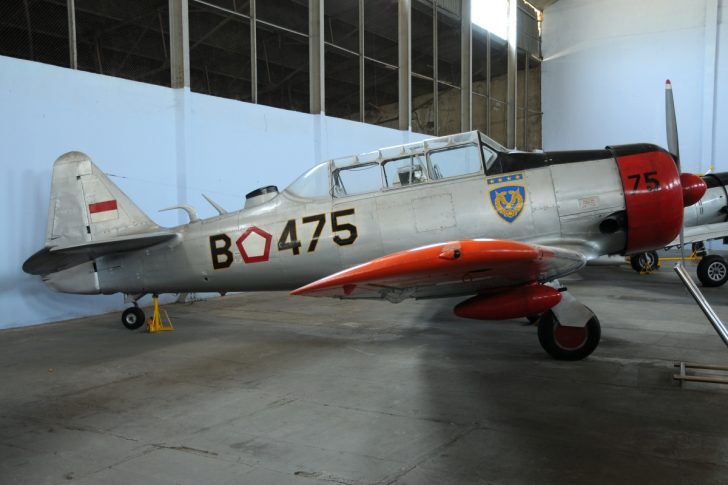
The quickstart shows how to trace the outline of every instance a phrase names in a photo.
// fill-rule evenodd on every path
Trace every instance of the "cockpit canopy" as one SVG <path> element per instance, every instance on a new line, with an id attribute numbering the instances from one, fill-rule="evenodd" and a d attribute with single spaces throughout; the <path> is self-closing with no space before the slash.
<path id="1" fill-rule="evenodd" d="M 386 148 L 367 153 L 327 161 L 314 166 L 290 185 L 284 192 L 299 198 L 338 198 L 361 194 L 394 189 L 418 184 L 435 182 L 456 177 L 487 173 L 489 168 L 498 158 L 500 153 L 507 153 L 507 149 L 478 131 L 473 131 L 414 143 Z"/>

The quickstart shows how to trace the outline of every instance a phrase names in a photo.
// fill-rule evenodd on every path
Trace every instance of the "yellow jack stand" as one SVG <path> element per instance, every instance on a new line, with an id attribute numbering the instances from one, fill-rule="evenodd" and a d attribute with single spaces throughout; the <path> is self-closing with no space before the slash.
<path id="1" fill-rule="evenodd" d="M 174 330 L 172 323 L 165 309 L 160 311 L 158 300 L 158 295 L 153 295 L 153 317 L 147 321 L 147 329 L 148 333 L 156 333 L 162 331 L 170 331 Z M 161 312 L 164 312 L 164 321 L 161 317 Z"/>

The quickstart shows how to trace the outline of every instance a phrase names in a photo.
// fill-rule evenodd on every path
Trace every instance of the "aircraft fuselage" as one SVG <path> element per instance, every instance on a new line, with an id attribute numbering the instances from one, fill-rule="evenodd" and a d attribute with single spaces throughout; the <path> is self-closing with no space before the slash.
<path id="1" fill-rule="evenodd" d="M 246 209 L 172 228 L 179 237 L 152 247 L 99 257 L 92 262 L 44 277 L 48 284 L 61 291 L 88 293 L 122 293 L 217 292 L 293 289 L 319 278 L 387 254 L 449 240 L 478 239 L 505 239 L 575 248 L 588 256 L 639 251 L 651 226 L 633 226 L 645 204 L 630 207 L 625 198 L 625 191 L 635 199 L 667 188 L 676 173 L 671 156 L 651 144 L 604 150 L 549 153 L 498 153 L 470 140 L 440 148 L 387 156 L 383 149 L 370 159 L 356 157 L 343 162 L 334 160 L 311 170 L 311 178 L 319 177 L 326 186 L 299 196 L 296 183 L 280 194 L 267 194 Z M 460 149 L 464 157 L 478 157 L 469 174 L 459 160 L 460 172 L 447 173 L 449 160 L 439 156 L 449 149 L 450 156 Z M 371 180 L 354 178 L 368 167 L 379 173 Z M 448 296 L 433 289 L 417 297 Z M 635 239 L 629 232 L 643 234 Z"/>

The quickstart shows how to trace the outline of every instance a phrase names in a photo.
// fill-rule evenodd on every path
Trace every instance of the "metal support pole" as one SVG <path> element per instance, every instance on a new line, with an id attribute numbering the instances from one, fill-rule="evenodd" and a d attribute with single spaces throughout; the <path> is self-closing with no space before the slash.
<path id="1" fill-rule="evenodd" d="M 69 45 L 69 67 L 72 69 L 78 69 L 76 34 L 75 7 L 75 0 L 67 0 L 67 13 L 68 23 Z"/>
<path id="2" fill-rule="evenodd" d="M 359 57 L 359 95 L 360 117 L 360 122 L 365 122 L 365 73 L 364 44 L 364 0 L 359 0 L 358 10 L 359 9 L 358 23 L 359 27 L 358 33 Z"/>
<path id="3" fill-rule="evenodd" d="M 257 25 L 256 4 L 257 0 L 250 0 L 250 23 L 251 67 L 251 99 L 253 103 L 258 104 L 258 84 L 257 80 L 258 76 L 257 65 Z"/>
<path id="4" fill-rule="evenodd" d="M 491 33 L 487 31 L 486 38 L 486 122 L 486 134 L 490 136 L 492 132 L 491 121 L 492 92 L 491 85 L 491 77 L 492 73 L 491 66 L 492 61 L 491 48 Z"/>
<path id="5" fill-rule="evenodd" d="M 28 0 L 23 1 L 24 6 L 24 10 L 26 23 L 28 44 L 30 56 L 30 60 L 35 60 L 34 53 L 33 33 Z"/>
<path id="6" fill-rule="evenodd" d="M 530 58 L 530 54 L 525 55 L 524 87 L 523 114 L 523 129 L 524 134 L 523 138 L 524 142 L 523 150 L 530 150 L 531 148 L 529 142 L 529 132 L 528 127 L 529 113 L 528 109 L 529 101 Z"/>
<path id="7" fill-rule="evenodd" d="M 404 130 L 411 131 L 412 108 L 411 95 L 411 4 L 410 0 L 399 0 L 399 12 L 398 16 L 399 24 L 398 33 L 399 39 L 398 48 L 399 70 L 399 94 L 398 99 L 399 103 L 399 129 Z"/>
<path id="8" fill-rule="evenodd" d="M 439 93 L 438 89 L 439 69 L 438 35 L 438 16 L 437 1 L 433 1 L 433 109 L 433 129 L 435 136 L 440 135 L 439 130 Z"/>
<path id="9" fill-rule="evenodd" d="M 325 81 L 324 65 L 325 61 L 324 40 L 324 0 L 309 0 L 309 71 L 310 93 L 310 113 L 315 114 L 324 113 L 325 109 Z"/>
<path id="10" fill-rule="evenodd" d="M 462 0 L 461 3 L 461 131 L 470 131 L 472 128 L 472 33 L 471 10 L 471 0 Z"/>
<path id="11" fill-rule="evenodd" d="M 190 88 L 190 83 L 189 38 L 189 23 L 188 0 L 169 0 L 170 54 L 171 88 Z"/>
<path id="12" fill-rule="evenodd" d="M 723 341 L 726 346 L 728 346 L 728 330 L 704 297 L 688 273 L 683 265 L 678 263 L 674 269 L 689 292 Z"/>
<path id="13" fill-rule="evenodd" d="M 719 45 L 719 0 L 708 0 L 706 4 L 705 17 L 703 87 L 702 111 L 703 115 L 702 126 L 702 144 L 699 171 L 705 171 L 714 164 L 715 146 L 714 140 L 715 132 L 716 83 L 717 79 L 716 71 Z M 707 162 L 709 167 L 702 166 L 702 162 Z"/>
<path id="14" fill-rule="evenodd" d="M 516 109 L 517 103 L 517 24 L 518 0 L 509 0 L 508 21 L 507 50 L 507 115 L 506 124 L 507 148 L 516 148 L 517 115 Z"/>

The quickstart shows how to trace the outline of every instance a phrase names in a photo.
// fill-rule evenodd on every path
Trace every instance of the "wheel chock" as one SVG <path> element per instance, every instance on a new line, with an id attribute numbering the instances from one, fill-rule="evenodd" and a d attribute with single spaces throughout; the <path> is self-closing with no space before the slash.
<path id="1" fill-rule="evenodd" d="M 640 272 L 641 275 L 648 275 L 653 273 L 660 267 L 661 263 L 658 262 L 657 265 L 653 265 L 650 261 L 648 261 L 645 266 Z"/>

